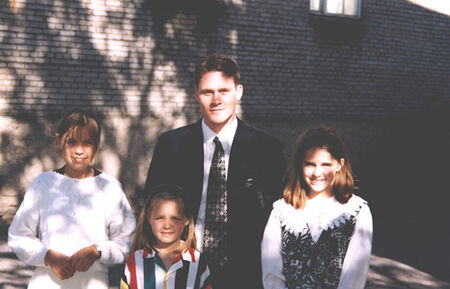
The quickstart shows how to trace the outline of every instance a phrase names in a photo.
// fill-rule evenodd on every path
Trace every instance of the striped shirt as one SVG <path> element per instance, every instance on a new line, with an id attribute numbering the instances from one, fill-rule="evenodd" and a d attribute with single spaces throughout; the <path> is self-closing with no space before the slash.
<path id="1" fill-rule="evenodd" d="M 146 250 L 141 249 L 134 252 L 130 255 L 126 263 L 123 277 L 120 285 L 120 289 L 211 289 L 209 282 L 210 272 L 203 257 L 199 253 L 190 247 L 186 252 L 180 253 L 171 267 L 167 270 L 162 260 L 155 251 L 150 253 Z"/>

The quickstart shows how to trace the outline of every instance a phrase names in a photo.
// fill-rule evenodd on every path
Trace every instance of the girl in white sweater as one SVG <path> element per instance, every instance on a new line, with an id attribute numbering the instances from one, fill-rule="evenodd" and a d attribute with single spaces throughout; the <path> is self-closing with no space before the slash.
<path id="1" fill-rule="evenodd" d="M 371 253 L 372 231 L 372 218 L 367 202 L 353 193 L 354 184 L 349 160 L 342 141 L 338 134 L 331 128 L 319 126 L 309 129 L 298 138 L 287 173 L 287 183 L 283 193 L 283 198 L 274 203 L 272 212 L 266 226 L 262 243 L 262 260 L 263 282 L 265 289 L 287 288 L 291 289 L 308 288 L 322 289 L 326 288 L 351 289 L 363 289 L 366 281 Z"/>
<path id="2" fill-rule="evenodd" d="M 36 269 L 27 288 L 59 288 L 77 288 L 108 289 L 107 265 L 124 262 L 128 256 L 131 240 L 135 227 L 135 218 L 119 181 L 93 168 L 92 164 L 100 144 L 100 125 L 92 115 L 77 109 L 63 115 L 56 132 L 57 149 L 64 159 L 65 165 L 58 170 L 44 172 L 35 178 L 27 190 L 23 200 L 9 228 L 8 243 L 19 258 L 27 264 L 34 265 Z"/>

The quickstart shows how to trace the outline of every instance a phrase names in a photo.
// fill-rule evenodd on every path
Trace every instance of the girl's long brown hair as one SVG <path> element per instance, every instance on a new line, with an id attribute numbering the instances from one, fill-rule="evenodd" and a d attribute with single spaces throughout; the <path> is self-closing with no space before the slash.
<path id="1" fill-rule="evenodd" d="M 340 203 L 346 203 L 353 193 L 355 188 L 349 158 L 342 140 L 336 131 L 329 127 L 323 126 L 315 126 L 305 131 L 298 137 L 292 154 L 290 160 L 285 178 L 286 185 L 283 192 L 283 197 L 287 204 L 291 204 L 294 208 L 299 209 L 304 208 L 308 189 L 308 186 L 303 178 L 303 163 L 307 150 L 314 148 L 320 148 L 325 149 L 338 161 L 344 158 L 344 163 L 341 169 L 336 175 L 333 185 L 333 194 Z"/>
<path id="2" fill-rule="evenodd" d="M 181 237 L 184 242 L 184 246 L 181 251 L 185 252 L 190 248 L 196 248 L 196 242 L 194 222 L 191 210 L 188 208 L 186 203 L 183 199 L 183 191 L 179 186 L 166 184 L 162 185 L 159 185 L 153 188 L 141 211 L 132 244 L 132 252 L 143 248 L 149 252 L 153 252 L 156 242 L 156 238 L 153 233 L 150 225 L 148 221 L 148 218 L 151 214 L 156 204 L 161 201 L 173 201 L 177 203 L 181 212 L 182 212 L 184 216 L 189 222 L 185 228 Z"/>

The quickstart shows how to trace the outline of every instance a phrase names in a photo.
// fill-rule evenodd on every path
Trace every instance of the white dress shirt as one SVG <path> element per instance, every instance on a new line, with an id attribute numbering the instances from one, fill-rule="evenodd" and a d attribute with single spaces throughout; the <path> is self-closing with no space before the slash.
<path id="1" fill-rule="evenodd" d="M 215 148 L 214 139 L 216 135 L 221 143 L 224 150 L 226 171 L 228 173 L 228 166 L 231 148 L 238 124 L 236 116 L 233 121 L 222 129 L 218 134 L 215 134 L 206 124 L 203 119 L 202 122 L 203 142 L 204 162 L 204 168 L 203 185 L 202 194 L 195 230 L 197 241 L 197 249 L 202 253 L 202 243 L 204 231 L 206 208 L 206 204 L 209 174 L 211 163 Z"/>

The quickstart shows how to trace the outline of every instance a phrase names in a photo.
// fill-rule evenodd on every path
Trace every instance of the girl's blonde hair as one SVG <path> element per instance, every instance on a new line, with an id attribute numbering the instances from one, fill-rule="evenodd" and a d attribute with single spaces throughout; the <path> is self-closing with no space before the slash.
<path id="1" fill-rule="evenodd" d="M 319 148 L 327 150 L 337 161 L 344 159 L 344 163 L 341 169 L 336 175 L 333 184 L 333 193 L 336 199 L 341 203 L 346 203 L 353 193 L 355 187 L 350 164 L 349 158 L 342 140 L 336 131 L 329 127 L 323 126 L 315 126 L 302 133 L 298 138 L 292 154 L 290 160 L 285 178 L 285 187 L 283 193 L 283 197 L 287 204 L 291 204 L 294 208 L 299 209 L 304 208 L 305 204 L 308 187 L 303 177 L 303 163 L 307 150 L 314 148 Z"/>
<path id="2" fill-rule="evenodd" d="M 176 202 L 184 217 L 189 221 L 182 234 L 181 239 L 184 240 L 184 245 L 181 251 L 186 252 L 190 248 L 196 249 L 196 240 L 194 223 L 192 213 L 186 202 L 183 199 L 183 190 L 179 186 L 166 184 L 162 185 L 159 185 L 153 188 L 141 211 L 132 244 L 132 252 L 143 248 L 149 252 L 153 252 L 156 242 L 156 238 L 148 221 L 148 218 L 151 214 L 157 203 L 163 201 L 172 201 Z"/>

